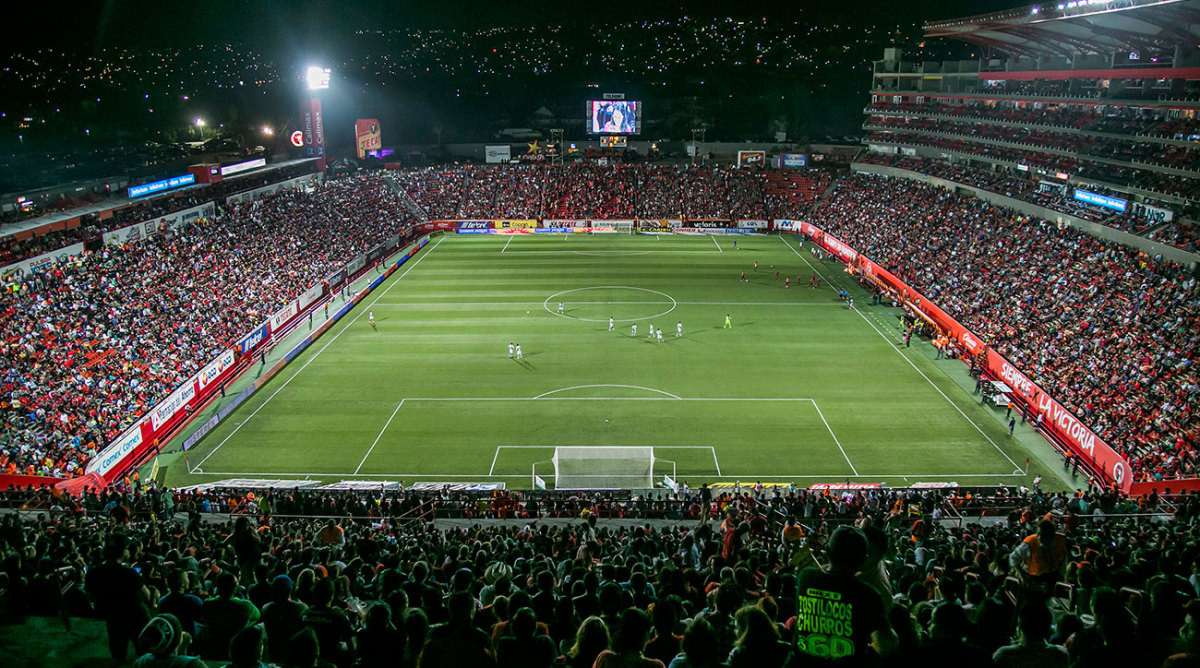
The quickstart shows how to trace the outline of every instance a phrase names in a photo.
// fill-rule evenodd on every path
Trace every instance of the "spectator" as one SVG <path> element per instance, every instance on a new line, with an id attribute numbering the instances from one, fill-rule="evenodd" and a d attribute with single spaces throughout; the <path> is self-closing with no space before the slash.
<path id="1" fill-rule="evenodd" d="M 574 642 L 564 656 L 563 664 L 569 668 L 590 668 L 601 653 L 609 649 L 609 635 L 607 626 L 599 616 L 589 616 L 581 623 L 575 636 Z"/>
<path id="2" fill-rule="evenodd" d="M 137 642 L 138 648 L 144 653 L 134 661 L 135 668 L 205 668 L 206 664 L 200 658 L 184 654 L 191 639 L 182 629 L 178 620 L 172 614 L 160 614 L 151 619 L 140 632 Z"/>
<path id="3" fill-rule="evenodd" d="M 594 664 L 595 668 L 666 668 L 661 661 L 643 656 L 643 651 L 649 639 L 651 625 L 645 613 L 635 608 L 627 608 L 621 615 L 619 628 L 611 650 L 604 650 L 598 655 Z"/>
<path id="4" fill-rule="evenodd" d="M 229 658 L 230 644 L 234 636 L 241 631 L 259 620 L 260 612 L 252 603 L 236 596 L 239 582 L 237 577 L 233 572 L 224 571 L 219 574 L 216 580 L 215 596 L 204 602 L 202 613 L 202 617 L 205 628 L 204 645 L 202 656 L 206 659 L 224 660 Z"/>
<path id="5" fill-rule="evenodd" d="M 1048 642 L 1051 632 L 1051 614 L 1045 606 L 1035 601 L 1022 606 L 1018 613 L 1020 639 L 1016 644 L 999 648 L 992 657 L 998 668 L 1023 668 L 1027 666 L 1049 667 L 1060 666 L 1065 667 L 1069 664 L 1067 651 L 1061 646 L 1053 645 Z"/>
<path id="6" fill-rule="evenodd" d="M 768 616 L 761 608 L 747 606 L 738 611 L 736 616 L 737 638 L 735 645 L 729 656 L 729 668 L 782 668 L 791 654 L 791 646 L 781 640 L 779 632 Z"/>

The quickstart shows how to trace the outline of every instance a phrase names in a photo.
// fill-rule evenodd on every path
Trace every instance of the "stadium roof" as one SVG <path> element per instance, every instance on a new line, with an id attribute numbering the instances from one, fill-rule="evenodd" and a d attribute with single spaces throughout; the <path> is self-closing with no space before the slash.
<path id="1" fill-rule="evenodd" d="M 947 37 L 1020 56 L 1035 57 L 1049 55 L 1070 57 L 1081 54 L 1106 54 L 1115 52 L 1170 53 L 1178 46 L 1197 47 L 1200 43 L 1200 0 L 1064 0 L 988 14 L 928 23 L 924 26 L 927 37 Z"/>

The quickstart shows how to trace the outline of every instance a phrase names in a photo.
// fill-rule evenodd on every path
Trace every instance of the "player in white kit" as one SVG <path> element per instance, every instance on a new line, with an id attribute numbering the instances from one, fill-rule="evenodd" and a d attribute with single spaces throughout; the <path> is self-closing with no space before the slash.
<path id="1" fill-rule="evenodd" d="M 608 331 L 613 331 L 614 329 L 614 322 L 615 324 L 614 318 L 610 315 Z"/>

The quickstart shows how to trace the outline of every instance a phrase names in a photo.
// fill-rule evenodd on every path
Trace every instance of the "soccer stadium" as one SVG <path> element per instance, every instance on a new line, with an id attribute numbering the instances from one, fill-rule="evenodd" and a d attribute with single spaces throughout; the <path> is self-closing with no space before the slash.
<path id="1" fill-rule="evenodd" d="M 2 103 L 0 147 L 0 666 L 529 667 L 1073 666 L 1200 666 L 1200 381 L 1194 362 L 1200 343 L 1200 0 L 1082 0 L 1045 4 L 969 3 L 906 10 L 870 5 L 912 28 L 779 7 L 758 18 L 642 7 L 648 18 L 616 23 L 567 11 L 563 24 L 474 6 L 476 23 L 419 13 L 325 16 L 344 61 L 279 68 L 291 38 L 197 25 L 187 40 L 228 39 L 226 47 L 133 41 L 73 55 L 14 47 L 0 78 L 15 97 Z M 183 19 L 135 17 L 122 4 L 102 19 L 154 33 Z M 456 99 L 485 100 L 496 86 L 509 98 L 483 117 Z M 838 137 L 849 98 L 860 137 Z M 273 21 L 299 20 L 299 10 L 268 9 Z"/>

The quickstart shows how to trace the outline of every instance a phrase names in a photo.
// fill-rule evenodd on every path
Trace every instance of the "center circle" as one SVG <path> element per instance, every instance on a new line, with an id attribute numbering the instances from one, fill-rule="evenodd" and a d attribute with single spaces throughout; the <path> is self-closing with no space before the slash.
<path id="1" fill-rule="evenodd" d="M 661 317 L 673 311 L 677 305 L 676 300 L 666 293 L 650 289 L 626 286 L 593 286 L 562 291 L 552 295 L 544 301 L 543 306 L 547 312 L 560 317 L 586 322 L 608 322 L 608 317 L 586 317 L 594 314 L 589 312 L 581 315 L 557 312 L 557 302 L 565 302 L 567 311 L 578 310 L 582 306 L 601 306 L 620 307 L 624 310 L 631 306 L 644 306 L 656 312 L 633 318 L 614 318 L 614 322 L 631 322 Z M 575 294 L 579 298 L 580 293 L 584 293 L 591 300 L 583 299 L 574 302 L 565 296 Z M 662 299 L 647 299 L 646 294 L 658 296 Z M 631 291 L 636 294 L 622 296 L 623 291 Z M 656 310 L 668 306 L 665 310 Z"/>

